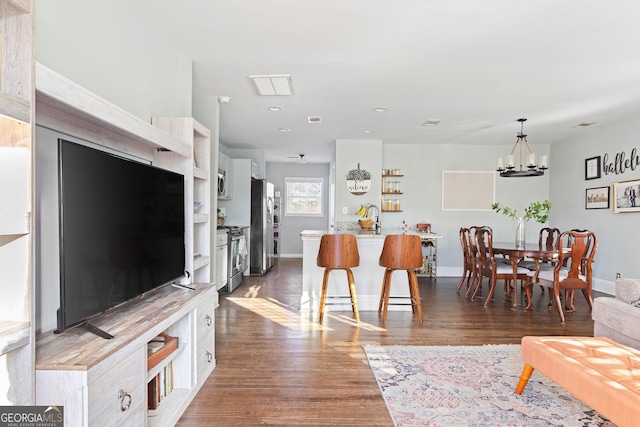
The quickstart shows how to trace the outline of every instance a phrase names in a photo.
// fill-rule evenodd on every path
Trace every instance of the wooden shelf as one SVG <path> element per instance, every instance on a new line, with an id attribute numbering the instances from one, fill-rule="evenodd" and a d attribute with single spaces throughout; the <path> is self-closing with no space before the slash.
<path id="1" fill-rule="evenodd" d="M 29 0 L 8 0 L 9 2 L 21 10 L 26 13 L 30 13 L 31 11 L 31 1 Z"/>
<path id="2" fill-rule="evenodd" d="M 390 177 L 402 177 L 405 176 L 401 174 L 399 175 L 383 174 L 382 176 L 383 178 Z"/>
<path id="3" fill-rule="evenodd" d="M 159 370 L 171 360 L 169 357 L 178 349 L 179 345 L 178 338 L 170 336 L 162 332 L 159 336 L 164 338 L 164 345 L 159 349 L 147 357 L 147 367 L 148 371 L 147 382 L 155 376 Z M 154 370 L 153 368 L 158 366 L 162 362 L 164 362 L 158 369 Z M 147 343 L 149 344 L 156 341 L 157 337 Z"/>
<path id="4" fill-rule="evenodd" d="M 170 135 L 164 131 L 135 116 L 121 108 L 98 96 L 41 64 L 36 63 L 36 99 L 41 105 L 50 107 L 71 118 L 74 122 L 81 121 L 89 127 L 109 130 L 158 149 L 168 150 L 184 157 L 191 157 L 192 149 L 189 145 Z M 40 124 L 40 114 L 38 121 Z"/>
<path id="5" fill-rule="evenodd" d="M 12 242 L 18 239 L 27 235 L 29 234 L 27 233 L 24 233 L 20 234 L 0 234 L 0 247 Z"/>
<path id="6" fill-rule="evenodd" d="M 26 123 L 30 123 L 31 117 L 31 107 L 29 102 L 23 99 L 15 97 L 5 93 L 0 92 L 0 115 L 14 119 Z"/>
<path id="7" fill-rule="evenodd" d="M 3 355 L 30 343 L 30 331 L 31 323 L 28 321 L 0 321 L 0 355 Z"/>
<path id="8" fill-rule="evenodd" d="M 210 257 L 208 256 L 197 256 L 199 257 L 195 257 L 193 263 L 193 267 L 194 271 L 200 269 L 209 265 L 210 261 Z"/>
<path id="9" fill-rule="evenodd" d="M 381 212 L 386 212 L 390 213 L 395 212 L 404 212 L 401 210 L 383 210 L 385 209 L 381 210 Z"/>
<path id="10" fill-rule="evenodd" d="M 172 414 L 181 413 L 186 407 L 185 401 L 189 399 L 190 390 L 178 388 L 174 388 L 170 394 L 166 396 L 156 410 L 148 410 L 147 422 L 147 426 L 151 427 L 158 426 L 165 426 L 167 423 L 167 419 L 171 419 Z"/>
<path id="11" fill-rule="evenodd" d="M 194 178 L 198 179 L 207 180 L 209 179 L 209 171 L 200 168 L 194 167 L 193 172 Z"/>
<path id="12" fill-rule="evenodd" d="M 404 193 L 400 192 L 382 192 L 383 195 L 401 195 Z"/>
<path id="13" fill-rule="evenodd" d="M 193 219 L 194 224 L 203 223 L 208 223 L 209 221 L 209 215 L 207 214 L 194 214 Z"/>

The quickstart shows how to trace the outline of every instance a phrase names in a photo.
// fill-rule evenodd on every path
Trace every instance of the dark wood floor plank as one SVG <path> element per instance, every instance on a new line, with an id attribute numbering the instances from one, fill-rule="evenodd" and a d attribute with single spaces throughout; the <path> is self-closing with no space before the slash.
<path id="1" fill-rule="evenodd" d="M 302 277 L 301 260 L 283 259 L 264 276 L 245 277 L 244 284 L 231 294 L 222 294 L 216 316 L 216 368 L 178 423 L 180 427 L 272 425 L 311 426 L 389 426 L 393 424 L 362 349 L 362 345 L 456 345 L 517 344 L 524 335 L 560 335 L 593 336 L 593 322 L 587 305 L 581 294 L 576 296 L 577 313 L 566 313 L 566 324 L 561 326 L 556 310 L 547 310 L 548 296 L 534 287 L 534 311 L 511 311 L 511 305 L 500 288 L 486 310 L 482 298 L 471 301 L 455 291 L 459 278 L 420 279 L 424 325 L 420 325 L 411 312 L 389 312 L 386 325 L 381 323 L 376 312 L 360 312 L 361 324 L 354 323 L 350 312 L 327 312 L 323 326 L 317 323 L 317 314 L 299 313 Z"/>

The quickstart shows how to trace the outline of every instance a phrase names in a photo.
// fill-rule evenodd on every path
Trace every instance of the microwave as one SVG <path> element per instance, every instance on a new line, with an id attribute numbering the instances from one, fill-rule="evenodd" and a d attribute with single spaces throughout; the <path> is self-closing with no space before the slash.
<path id="1" fill-rule="evenodd" d="M 218 170 L 217 186 L 218 190 L 218 199 L 230 199 L 230 194 L 229 190 L 227 187 L 226 171 L 219 169 Z"/>

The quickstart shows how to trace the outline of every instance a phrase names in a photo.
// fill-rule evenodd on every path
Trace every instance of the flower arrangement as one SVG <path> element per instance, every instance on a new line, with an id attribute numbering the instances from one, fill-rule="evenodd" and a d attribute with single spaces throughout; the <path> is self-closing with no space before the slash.
<path id="1" fill-rule="evenodd" d="M 544 223 L 548 220 L 551 207 L 551 203 L 548 199 L 542 202 L 538 201 L 532 202 L 530 204 L 525 210 L 523 218 L 527 220 L 532 219 L 539 223 Z M 497 213 L 501 212 L 505 215 L 513 219 L 518 218 L 516 210 L 502 205 L 499 203 L 492 204 L 492 209 Z"/>

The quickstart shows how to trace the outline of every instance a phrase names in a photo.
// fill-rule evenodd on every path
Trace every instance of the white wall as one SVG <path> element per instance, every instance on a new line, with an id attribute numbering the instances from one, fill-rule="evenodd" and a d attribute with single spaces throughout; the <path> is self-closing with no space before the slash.
<path id="1" fill-rule="evenodd" d="M 146 120 L 153 116 L 191 116 L 192 88 L 191 59 L 175 45 L 172 35 L 161 28 L 154 26 L 153 20 L 139 20 L 145 13 L 135 1 L 121 0 L 98 1 L 72 0 L 51 1 L 47 0 L 35 0 L 36 56 L 37 61 L 133 114 Z"/>
<path id="2" fill-rule="evenodd" d="M 179 51 L 173 42 L 172 35 L 154 26 L 152 20 L 141 21 L 134 16 L 145 16 L 135 1 L 113 0 L 105 2 L 89 2 L 82 0 L 65 0 L 57 1 L 35 0 L 36 60 L 94 93 L 146 121 L 153 116 L 192 116 L 192 71 L 191 60 L 186 53 Z M 44 240 L 42 251 L 36 258 L 36 326 L 38 331 L 46 331 L 56 327 L 55 311 L 59 304 L 57 237 L 56 233 L 42 236 Z M 36 174 L 46 174 L 43 188 L 37 189 L 38 205 L 48 205 L 46 212 L 57 205 L 57 199 L 49 199 L 57 193 L 54 161 L 53 167 L 37 165 Z M 38 161 L 50 162 L 56 152 L 46 151 L 46 145 L 49 132 L 38 127 L 35 142 Z M 55 216 L 36 213 L 46 226 L 55 225 Z M 205 109 L 203 122 L 216 119 Z M 217 152 L 217 144 L 213 149 Z"/>
<path id="3" fill-rule="evenodd" d="M 377 141 L 339 140 L 336 144 L 336 221 L 355 221 L 359 218 L 354 214 L 361 203 L 368 202 L 380 205 L 381 183 L 381 169 L 400 169 L 404 176 L 398 179 L 401 183 L 402 213 L 382 213 L 382 227 L 388 231 L 396 229 L 400 231 L 403 219 L 413 227 L 420 221 L 432 223 L 432 230 L 444 236 L 439 242 L 438 264 L 439 274 L 454 276 L 462 273 L 462 257 L 458 235 L 459 227 L 475 225 L 488 225 L 493 228 L 497 240 L 503 241 L 515 239 L 515 221 L 489 210 L 485 211 L 442 211 L 442 171 L 493 171 L 498 158 L 507 156 L 513 146 L 512 142 L 501 145 L 466 145 L 394 144 Z M 541 177 L 527 178 L 500 178 L 496 172 L 495 185 L 495 201 L 523 212 L 530 202 L 549 198 L 549 184 L 553 172 Z M 347 191 L 345 173 L 357 166 L 357 162 L 372 173 L 372 190 L 364 196 L 354 196 Z M 539 230 L 543 225 L 531 221 L 527 225 L 527 240 L 537 242 Z M 549 144 L 533 144 L 538 155 L 549 154 Z M 348 207 L 349 215 L 341 215 L 342 206 Z"/>
<path id="4" fill-rule="evenodd" d="M 329 175 L 330 167 L 329 163 L 308 163 L 304 164 L 279 162 L 267 162 L 266 167 L 266 179 L 274 184 L 275 190 L 281 192 L 281 202 L 285 203 L 285 177 L 306 177 L 323 178 L 324 182 L 323 217 L 297 217 L 284 215 L 284 206 L 282 206 L 280 219 L 281 225 L 279 232 L 281 245 L 280 252 L 282 257 L 302 257 L 302 241 L 300 235 L 301 231 L 306 229 L 329 230 L 329 214 L 328 210 L 329 200 L 330 179 Z"/>
<path id="5" fill-rule="evenodd" d="M 553 203 L 553 224 L 562 230 L 574 228 L 583 228 L 593 230 L 599 238 L 599 244 L 594 263 L 594 277 L 599 280 L 593 286 L 613 293 L 612 283 L 618 271 L 624 277 L 640 278 L 639 248 L 640 232 L 639 233 L 640 213 L 613 214 L 611 209 L 585 210 L 585 192 L 587 188 L 606 187 L 615 182 L 640 179 L 640 167 L 629 169 L 622 174 L 602 173 L 600 179 L 585 180 L 585 159 L 607 154 L 611 162 L 618 153 L 624 152 L 628 159 L 633 148 L 640 150 L 640 145 L 637 141 L 637 118 L 605 126 L 597 125 L 576 131 L 576 137 L 571 140 L 553 145 L 551 153 L 551 167 L 553 171 L 551 184 L 551 199 Z"/>
<path id="6" fill-rule="evenodd" d="M 382 140 L 347 140 L 342 139 L 336 140 L 335 171 L 335 223 L 345 221 L 356 221 L 361 218 L 354 215 L 359 208 L 362 204 L 369 203 L 374 204 L 380 207 L 381 191 L 381 170 L 383 166 Z M 346 185 L 346 176 L 349 171 L 357 168 L 360 163 L 360 168 L 371 172 L 371 190 L 363 195 L 355 195 L 349 192 Z M 346 206 L 348 214 L 341 213 Z"/>

